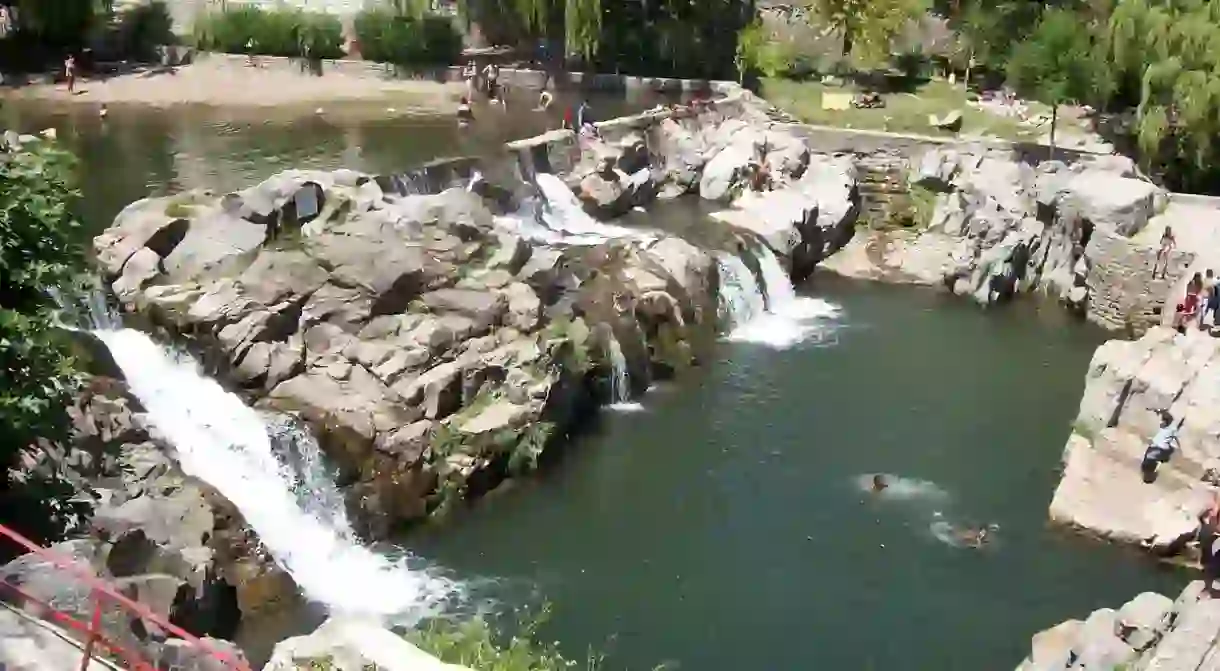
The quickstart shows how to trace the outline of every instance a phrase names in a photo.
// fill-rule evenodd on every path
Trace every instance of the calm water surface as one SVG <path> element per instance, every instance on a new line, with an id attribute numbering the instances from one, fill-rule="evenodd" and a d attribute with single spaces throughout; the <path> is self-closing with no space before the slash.
<path id="1" fill-rule="evenodd" d="M 605 416 L 595 435 L 581 442 L 557 469 L 477 506 L 450 525 L 410 540 L 413 547 L 465 576 L 490 578 L 475 594 L 499 600 L 501 609 L 549 600 L 555 613 L 544 633 L 578 656 L 588 647 L 611 651 L 610 668 L 648 669 L 662 661 L 698 671 L 827 669 L 1012 670 L 1027 652 L 1031 635 L 1062 620 L 1122 602 L 1147 589 L 1176 593 L 1186 580 L 1124 550 L 1049 531 L 1045 520 L 1061 452 L 1099 334 L 1028 307 L 992 314 L 924 290 L 822 280 L 815 293 L 844 309 L 827 341 L 781 351 L 727 342 L 697 377 L 649 393 L 645 412 Z M 976 551 L 949 546 L 933 530 L 947 524 L 1000 524 L 997 545 Z M 880 500 L 860 491 L 858 477 L 878 470 L 925 482 Z"/>
<path id="2" fill-rule="evenodd" d="M 1048 531 L 1045 521 L 1060 455 L 1099 334 L 1025 305 L 991 314 L 923 290 L 820 280 L 811 290 L 844 309 L 825 341 L 780 351 L 749 344 L 724 344 L 697 374 L 648 394 L 643 413 L 605 416 L 557 468 L 490 497 L 448 524 L 405 539 L 410 547 L 473 581 L 473 600 L 493 599 L 500 611 L 550 601 L 556 615 L 543 632 L 577 658 L 589 647 L 610 652 L 609 668 L 648 669 L 663 661 L 701 671 L 810 669 L 1011 670 L 1027 651 L 1031 634 L 1066 618 L 1117 604 L 1146 589 L 1175 592 L 1186 578 L 1156 568 L 1132 553 Z M 370 171 L 401 171 L 438 156 L 494 153 L 504 140 L 531 135 L 558 124 L 558 114 L 517 114 L 462 134 L 450 118 L 392 117 L 348 123 L 327 117 L 255 122 L 182 112 L 134 114 L 51 113 L 9 106 L 7 125 L 31 132 L 52 125 L 83 157 L 86 228 L 100 232 L 123 205 L 140 197 L 194 187 L 238 189 L 288 167 L 353 167 Z M 980 552 L 951 547 L 936 537 L 935 524 L 999 523 L 999 543 Z M 860 490 L 857 478 L 879 470 L 917 481 L 906 495 L 874 499 Z M 260 648 L 307 625 L 291 618 L 272 631 L 246 633 Z M 599 115 L 649 106 L 655 101 L 596 99 Z"/>

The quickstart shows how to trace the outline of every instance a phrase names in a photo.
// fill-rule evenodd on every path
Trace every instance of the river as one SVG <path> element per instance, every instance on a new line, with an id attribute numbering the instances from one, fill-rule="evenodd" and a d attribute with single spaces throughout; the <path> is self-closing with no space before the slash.
<path id="1" fill-rule="evenodd" d="M 649 669 L 662 662 L 700 671 L 807 668 L 980 670 L 1013 668 L 1027 652 L 1030 635 L 1059 621 L 1124 601 L 1144 589 L 1175 593 L 1187 579 L 1128 552 L 1048 529 L 1045 514 L 1088 362 L 1103 334 L 1065 319 L 1058 310 L 1026 304 L 988 312 L 928 290 L 857 283 L 820 276 L 804 289 L 842 309 L 817 337 L 787 349 L 725 341 L 695 374 L 649 392 L 639 413 L 606 413 L 554 468 L 490 496 L 441 525 L 415 533 L 403 542 L 470 583 L 475 603 L 494 603 L 493 613 L 550 602 L 555 614 L 542 633 L 575 658 L 591 648 L 609 653 L 608 668 Z M 466 137 L 448 119 L 397 118 L 344 124 L 322 115 L 289 123 L 233 122 L 212 115 L 130 114 L 35 113 L 9 107 L 10 122 L 27 131 L 53 124 L 82 157 L 85 230 L 96 234 L 129 200 L 188 187 L 239 188 L 286 167 L 347 165 L 369 170 L 402 170 L 437 156 L 487 152 L 501 140 L 543 130 L 555 119 L 521 116 Z M 997 523 L 996 542 L 979 552 L 945 543 L 946 525 Z M 864 492 L 859 480 L 876 471 L 894 475 L 896 485 L 881 497 Z M 607 112 L 618 102 L 595 102 Z"/>

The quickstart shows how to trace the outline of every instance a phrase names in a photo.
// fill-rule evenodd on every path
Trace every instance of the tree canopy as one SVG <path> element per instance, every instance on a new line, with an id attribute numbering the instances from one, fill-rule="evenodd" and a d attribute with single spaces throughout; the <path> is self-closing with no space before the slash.
<path id="1" fill-rule="evenodd" d="M 929 8 L 926 0 L 811 0 L 812 18 L 827 27 L 838 31 L 842 37 L 842 56 L 854 55 L 869 61 L 881 60 L 888 55 L 891 40 L 910 20 L 919 16 Z"/>
<path id="2" fill-rule="evenodd" d="M 75 158 L 50 141 L 34 140 L 0 154 L 0 366 L 6 373 L 0 385 L 0 455 L 6 475 L 0 503 L 6 520 L 56 521 L 57 509 L 44 507 L 48 502 L 37 492 L 24 492 L 12 487 L 10 472 L 22 450 L 40 445 L 42 441 L 66 441 L 70 424 L 66 409 L 80 382 L 65 334 L 54 326 L 54 306 L 46 287 L 63 287 L 72 284 L 84 261 L 73 230 L 78 226 L 70 211 L 77 194 L 74 178 Z"/>

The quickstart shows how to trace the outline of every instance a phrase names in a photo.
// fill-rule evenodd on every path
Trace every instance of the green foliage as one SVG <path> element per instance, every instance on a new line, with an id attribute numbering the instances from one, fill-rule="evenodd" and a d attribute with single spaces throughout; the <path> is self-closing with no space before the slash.
<path id="1" fill-rule="evenodd" d="M 739 31 L 737 41 L 737 69 L 740 77 L 745 77 L 748 72 L 756 71 L 767 77 L 776 77 L 787 72 L 790 68 L 793 58 L 793 50 L 788 43 L 780 41 L 766 31 L 760 19 L 756 20 Z"/>
<path id="2" fill-rule="evenodd" d="M 478 618 L 460 623 L 443 620 L 431 620 L 425 628 L 406 633 L 406 638 L 415 645 L 446 663 L 464 666 L 481 671 L 569 671 L 576 669 L 595 671 L 601 667 L 603 656 L 590 651 L 582 663 L 564 657 L 554 644 L 537 642 L 539 629 L 550 616 L 550 607 L 545 605 L 538 615 L 521 619 L 514 635 L 502 644 L 486 621 Z"/>
<path id="3" fill-rule="evenodd" d="M 317 59 L 330 59 L 343 57 L 343 38 L 342 25 L 338 18 L 325 12 L 314 12 L 284 7 L 269 9 L 243 4 L 236 4 L 225 8 L 207 12 L 197 18 L 194 27 L 194 44 L 198 49 L 230 53 L 252 53 L 260 55 Z"/>
<path id="4" fill-rule="evenodd" d="M 405 12 L 389 7 L 377 7 L 361 11 L 355 18 L 355 31 L 361 46 L 362 55 L 369 60 L 406 66 L 427 66 L 450 65 L 458 61 L 462 47 L 462 39 L 456 27 L 448 17 Z"/>
<path id="5" fill-rule="evenodd" d="M 1220 129 L 1220 3 L 1203 0 L 1119 0 L 1110 16 L 1105 38 L 1106 54 L 1114 68 L 1120 91 L 1134 89 L 1138 91 L 1135 129 L 1139 147 L 1148 163 L 1192 173 L 1184 178 L 1187 183 L 1214 189 L 1216 139 Z"/>
<path id="6" fill-rule="evenodd" d="M 554 422 L 540 421 L 532 424 L 525 429 L 516 440 L 509 462 L 509 473 L 517 474 L 527 472 L 537 468 L 539 458 L 545 450 L 557 427 Z"/>
<path id="7" fill-rule="evenodd" d="M 458 430 L 449 424 L 439 424 L 434 428 L 430 438 L 430 445 L 432 461 L 436 463 L 454 454 L 460 453 L 464 445 L 463 436 Z"/>
<path id="8" fill-rule="evenodd" d="M 117 24 L 117 31 L 124 53 L 129 54 L 138 59 L 151 60 L 155 54 L 156 47 L 173 43 L 174 39 L 172 18 L 164 0 L 155 0 L 151 2 L 132 5 L 120 12 Z"/>
<path id="9" fill-rule="evenodd" d="M 112 8 L 111 0 L 16 0 L 18 21 L 17 30 L 33 41 L 54 48 L 78 48 L 84 44 L 90 31 L 105 22 Z"/>
<path id="10" fill-rule="evenodd" d="M 812 17 L 822 25 L 830 26 L 841 34 L 843 39 L 843 57 L 853 56 L 865 62 L 880 62 L 889 55 L 892 40 L 911 20 L 926 11 L 927 5 L 924 0 L 811 0 Z"/>
<path id="11" fill-rule="evenodd" d="M 1016 47 L 1008 64 L 1008 80 L 1021 94 L 1052 105 L 1096 99 L 1103 94 L 1109 80 L 1099 52 L 1095 47 L 1087 25 L 1082 23 L 1078 14 L 1062 9 L 1046 10 L 1030 38 Z"/>
<path id="12" fill-rule="evenodd" d="M 75 187 L 75 158 L 49 141 L 37 140 L 0 156 L 0 368 L 5 372 L 0 385 L 0 444 L 6 469 L 12 466 L 20 450 L 48 441 L 57 442 L 68 439 L 70 423 L 65 409 L 81 381 L 66 337 L 53 323 L 55 306 L 46 289 L 72 285 L 83 262 L 82 252 L 74 242 L 77 225 L 70 212 L 79 194 Z M 18 511 L 5 510 L 6 515 L 21 514 L 30 520 L 43 521 L 55 517 L 57 506 L 36 493 L 6 489 L 3 507 L 18 506 L 14 501 L 25 495 L 32 499 L 21 504 Z"/>

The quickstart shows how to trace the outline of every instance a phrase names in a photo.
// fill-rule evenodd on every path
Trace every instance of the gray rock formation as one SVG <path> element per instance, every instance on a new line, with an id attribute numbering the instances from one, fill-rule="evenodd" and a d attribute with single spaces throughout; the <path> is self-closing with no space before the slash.
<path id="1" fill-rule="evenodd" d="M 372 623 L 332 617 L 310 634 L 287 639 L 277 644 L 271 658 L 262 671 L 296 671 L 309 663 L 325 659 L 327 669 L 338 671 L 363 671 L 372 667 L 389 671 L 471 671 L 466 667 L 444 663 L 410 643 L 401 636 Z"/>
<path id="2" fill-rule="evenodd" d="M 1133 176 L 1128 160 L 1085 160 L 1069 168 L 1054 160 L 1031 167 L 1009 150 L 969 146 L 933 149 L 912 162 L 908 183 L 913 190 L 936 201 L 930 215 L 914 229 L 862 232 L 824 267 L 851 277 L 945 286 L 984 305 L 1021 292 L 1042 291 L 1108 328 L 1130 328 L 1137 332 L 1159 322 L 1159 311 L 1171 282 L 1152 278 L 1152 262 L 1157 250 L 1138 235 L 1165 205 L 1166 195 L 1154 185 Z M 1170 277 L 1179 276 L 1191 262 L 1188 254 L 1175 254 L 1170 263 Z"/>
<path id="3" fill-rule="evenodd" d="M 1138 595 L 1117 611 L 1107 608 L 1095 611 L 1084 620 L 1069 620 L 1034 636 L 1031 654 L 1017 667 L 1017 671 L 1052 671 L 1084 669 L 1123 669 L 1129 671 L 1195 671 L 1220 667 L 1220 652 L 1217 648 L 1217 632 L 1220 628 L 1220 601 L 1206 595 L 1201 580 L 1190 585 L 1174 600 L 1159 594 L 1145 593 Z"/>
<path id="4" fill-rule="evenodd" d="M 71 561 L 79 578 L 39 556 L 27 554 L 0 568 L 0 580 L 19 586 L 30 600 L 18 598 L 15 604 L 40 615 L 40 601 L 88 623 L 93 609 L 87 575 L 101 579 L 150 610 L 155 616 L 200 637 L 232 638 L 242 617 L 256 617 L 297 596 L 293 583 L 261 555 L 237 511 L 205 485 L 183 475 L 171 457 L 172 452 L 146 429 L 142 410 L 120 381 L 95 377 L 71 410 L 75 426 L 74 443 L 60 450 L 26 451 L 18 476 L 34 480 L 51 468 L 92 506 L 90 527 L 80 538 L 54 545 L 51 551 Z M 169 641 L 158 625 L 105 599 L 102 621 L 105 638 L 151 659 L 176 664 L 173 668 L 206 670 L 218 667 L 194 650 Z M 221 653 L 241 654 L 221 639 L 209 644 Z"/>
<path id="5" fill-rule="evenodd" d="M 219 197 L 202 193 L 133 203 L 95 242 L 100 266 L 128 307 L 224 356 L 228 377 L 261 406 L 291 412 L 311 424 L 334 465 L 363 532 L 381 537 L 399 523 L 422 517 L 464 494 L 477 494 L 508 474 L 531 466 L 554 437 L 563 435 L 596 399 L 589 373 L 604 372 L 608 338 L 617 340 L 637 384 L 684 369 L 696 361 L 719 325 L 715 256 L 677 237 L 622 238 L 589 247 L 525 240 L 499 224 L 480 197 L 468 189 L 451 189 L 435 195 L 406 195 L 390 181 L 352 173 L 288 171 L 244 191 Z M 745 223 L 725 235 L 762 238 L 807 273 L 832 243 L 822 230 L 852 226 L 853 175 L 826 164 L 788 187 L 795 203 L 779 204 L 784 192 L 775 192 L 752 211 L 771 214 L 767 231 Z M 650 170 L 629 165 L 638 142 L 617 143 L 619 167 L 600 166 L 603 173 L 636 167 L 635 175 L 651 175 Z M 562 137 L 519 150 L 525 155 L 556 151 Z M 597 201 L 613 209 L 618 195 Z"/>
<path id="6" fill-rule="evenodd" d="M 1220 430 L 1214 409 L 1220 398 L 1214 381 L 1219 360 L 1217 340 L 1193 329 L 1181 335 L 1166 327 L 1156 327 L 1136 341 L 1111 340 L 1097 350 L 1090 365 L 1079 413 L 1064 452 L 1064 471 L 1050 507 L 1051 519 L 1112 540 L 1131 543 L 1151 542 L 1155 551 L 1174 549 L 1197 528 L 1197 516 L 1211 500 L 1211 489 L 1201 480 L 1206 470 L 1220 465 Z M 1139 464 L 1158 425 L 1158 410 L 1167 408 L 1180 424 L 1180 448 L 1158 471 L 1154 484 L 1142 481 Z"/>

